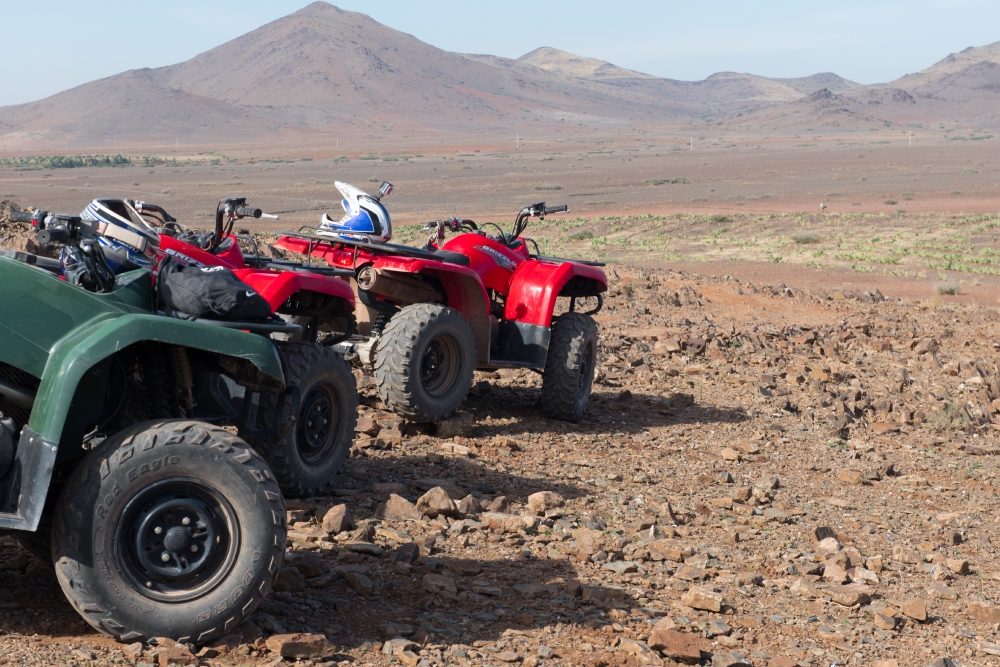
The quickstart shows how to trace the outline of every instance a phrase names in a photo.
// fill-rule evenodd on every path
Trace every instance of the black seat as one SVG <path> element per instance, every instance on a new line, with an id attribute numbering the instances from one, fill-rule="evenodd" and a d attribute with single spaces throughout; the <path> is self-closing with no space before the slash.
<path id="1" fill-rule="evenodd" d="M 466 267 L 469 266 L 471 261 L 469 257 L 461 253 L 444 250 L 438 250 L 432 252 L 437 258 L 446 263 L 453 264 Z"/>

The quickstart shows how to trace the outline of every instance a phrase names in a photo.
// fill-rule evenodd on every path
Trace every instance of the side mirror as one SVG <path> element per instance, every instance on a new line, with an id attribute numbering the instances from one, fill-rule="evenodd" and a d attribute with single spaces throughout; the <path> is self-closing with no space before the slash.
<path id="1" fill-rule="evenodd" d="M 379 189 L 379 200 L 384 197 L 390 194 L 393 190 L 393 186 L 390 182 L 383 181 Z"/>

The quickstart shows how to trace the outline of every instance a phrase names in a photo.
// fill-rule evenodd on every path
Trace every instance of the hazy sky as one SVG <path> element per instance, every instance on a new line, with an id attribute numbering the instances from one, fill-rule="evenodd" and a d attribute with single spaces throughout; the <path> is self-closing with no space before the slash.
<path id="1" fill-rule="evenodd" d="M 498 2 L 459 0 L 383 0 L 376 2 L 340 0 L 339 7 L 370 14 L 374 19 L 445 50 L 516 57 L 541 46 L 549 46 L 664 77 L 695 80 L 719 71 L 738 71 L 776 77 L 797 77 L 828 70 L 862 83 L 885 82 L 930 65 L 952 52 L 1000 41 L 1000 3 L 995 0 L 841 0 L 834 2 L 763 0 L 683 0 L 505 0 Z M 132 69 L 177 63 L 305 6 L 307 0 L 92 0 L 86 3 L 75 0 L 1 0 L 0 11 L 6 52 L 0 59 L 0 106 L 31 101 L 95 79 Z"/>

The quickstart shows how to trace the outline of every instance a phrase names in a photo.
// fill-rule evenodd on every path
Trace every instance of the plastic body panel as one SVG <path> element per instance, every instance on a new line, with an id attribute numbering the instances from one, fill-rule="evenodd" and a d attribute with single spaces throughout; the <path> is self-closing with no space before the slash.
<path id="1" fill-rule="evenodd" d="M 555 304 L 561 290 L 569 281 L 578 276 L 594 282 L 595 294 L 605 292 L 607 288 L 607 278 L 600 268 L 574 263 L 553 263 L 536 260 L 527 260 L 520 265 L 511 280 L 506 302 L 505 319 L 523 322 L 547 327 L 551 326 Z"/>
<path id="2" fill-rule="evenodd" d="M 347 282 L 338 278 L 330 278 L 307 273 L 290 271 L 276 271 L 246 268 L 234 270 L 235 274 L 267 300 L 273 311 L 277 311 L 291 296 L 300 291 L 305 291 L 325 294 L 345 300 L 348 304 L 346 311 L 353 310 L 355 298 L 353 291 Z"/>

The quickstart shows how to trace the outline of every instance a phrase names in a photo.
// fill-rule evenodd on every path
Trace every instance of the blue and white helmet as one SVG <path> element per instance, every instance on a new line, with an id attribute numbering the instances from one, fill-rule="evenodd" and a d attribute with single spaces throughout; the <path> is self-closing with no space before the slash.
<path id="1" fill-rule="evenodd" d="M 80 215 L 83 220 L 97 223 L 98 240 L 109 266 L 115 274 L 142 268 L 150 268 L 155 264 L 156 250 L 159 246 L 159 236 L 136 211 L 130 200 L 116 199 L 94 199 Z"/>
<path id="2" fill-rule="evenodd" d="M 346 214 L 338 221 L 334 221 L 328 214 L 324 213 L 318 231 L 323 234 L 366 239 L 376 243 L 387 243 L 392 237 L 390 215 L 378 199 L 349 184 L 337 181 L 335 185 L 343 196 L 342 205 Z"/>

